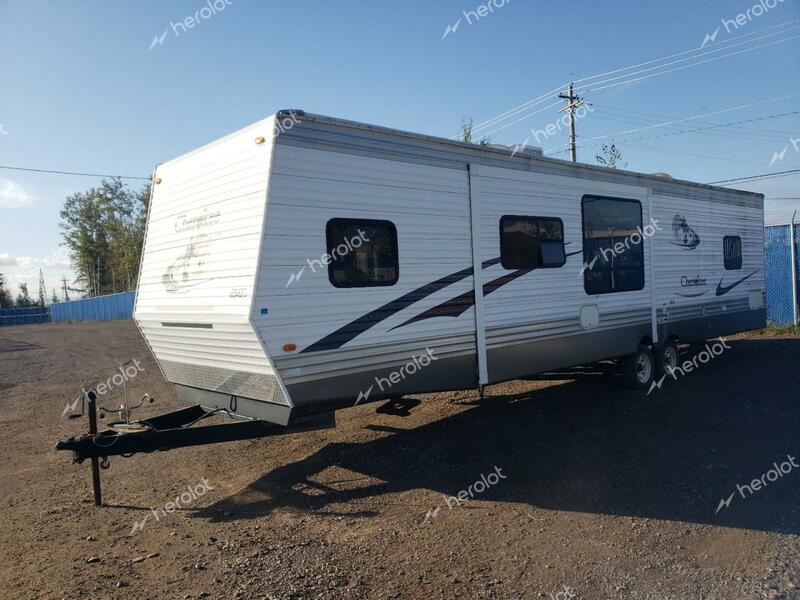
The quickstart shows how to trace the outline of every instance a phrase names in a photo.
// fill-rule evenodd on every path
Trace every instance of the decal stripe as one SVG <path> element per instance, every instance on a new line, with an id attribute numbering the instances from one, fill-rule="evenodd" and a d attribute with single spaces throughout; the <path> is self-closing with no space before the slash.
<path id="1" fill-rule="evenodd" d="M 716 289 L 716 296 L 721 296 L 726 294 L 739 285 L 760 271 L 760 268 L 736 282 L 729 286 L 723 286 L 722 283 L 724 279 L 724 275 L 721 279 Z"/>
<path id="2" fill-rule="evenodd" d="M 429 309 L 418 315 L 391 329 L 393 330 L 409 324 L 432 318 L 448 316 L 451 317 L 458 317 L 474 305 L 474 292 L 471 290 L 454 298 Z M 484 298 L 501 287 L 532 271 L 534 269 L 520 269 L 507 274 L 487 283 L 483 287 Z"/>
<path id="3" fill-rule="evenodd" d="M 339 348 L 359 335 L 379 323 L 420 300 L 452 284 L 462 280 L 472 275 L 473 269 L 469 267 L 416 289 L 385 305 L 358 318 L 302 350 L 301 353 L 321 351 Z M 500 262 L 500 257 L 482 262 L 482 267 L 487 268 Z"/>
<path id="4" fill-rule="evenodd" d="M 358 318 L 302 350 L 300 353 L 315 352 L 339 348 L 362 333 L 395 314 L 432 294 L 472 275 L 473 269 L 469 267 L 416 289 Z M 392 329 L 396 329 L 410 323 L 440 316 L 459 316 L 474 305 L 474 294 L 471 290 L 430 309 Z M 521 269 L 505 275 L 485 284 L 482 289 L 485 296 L 527 273 L 533 269 Z M 482 261 L 482 268 L 485 269 L 501 263 L 501 257 Z M 579 254 L 582 251 L 567 255 Z"/>

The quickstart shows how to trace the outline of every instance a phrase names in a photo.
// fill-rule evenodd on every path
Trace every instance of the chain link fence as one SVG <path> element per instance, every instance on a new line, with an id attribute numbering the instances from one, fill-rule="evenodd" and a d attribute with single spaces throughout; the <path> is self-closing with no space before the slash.
<path id="1" fill-rule="evenodd" d="M 793 319 L 792 264 L 790 240 L 790 225 L 765 226 L 765 253 L 767 293 L 767 315 L 769 322 L 782 325 L 792 324 Z M 795 262 L 797 263 L 797 240 L 795 235 Z M 797 274 L 797 264 L 794 270 Z"/>

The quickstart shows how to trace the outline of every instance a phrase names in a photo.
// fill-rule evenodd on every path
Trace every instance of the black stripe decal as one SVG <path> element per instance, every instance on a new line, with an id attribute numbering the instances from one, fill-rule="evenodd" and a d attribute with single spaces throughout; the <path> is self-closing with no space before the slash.
<path id="1" fill-rule="evenodd" d="M 471 276 L 473 272 L 472 266 L 418 288 L 399 298 L 382 306 L 377 309 L 358 318 L 302 350 L 301 353 L 321 351 L 339 348 L 359 335 L 391 316 L 424 298 L 452 284 Z M 482 262 L 482 268 L 486 268 L 500 263 L 501 259 L 498 257 Z"/>
<path id="2" fill-rule="evenodd" d="M 302 350 L 300 353 L 315 352 L 339 348 L 362 333 L 395 314 L 432 294 L 472 275 L 474 270 L 469 267 L 418 288 L 358 318 Z M 443 303 L 392 329 L 396 329 L 413 322 L 441 316 L 459 316 L 468 310 L 474 303 L 474 295 L 472 289 L 459 296 Z M 483 291 L 485 296 L 517 278 L 531 271 L 533 269 L 521 269 L 484 284 Z M 484 269 L 501 263 L 501 257 L 481 262 Z"/>
<path id="3" fill-rule="evenodd" d="M 435 292 L 472 275 L 472 267 L 462 270 L 420 287 L 358 318 L 302 350 L 301 353 L 314 352 L 339 348 L 367 330 L 400 311 Z"/>
<path id="4" fill-rule="evenodd" d="M 451 317 L 459 317 L 474 305 L 474 291 L 471 290 L 429 309 L 418 315 L 391 329 L 393 330 L 409 324 L 432 318 L 442 317 L 446 316 Z M 530 272 L 533 269 L 520 269 L 507 274 L 483 285 L 483 296 L 487 296 L 501 287 Z"/>

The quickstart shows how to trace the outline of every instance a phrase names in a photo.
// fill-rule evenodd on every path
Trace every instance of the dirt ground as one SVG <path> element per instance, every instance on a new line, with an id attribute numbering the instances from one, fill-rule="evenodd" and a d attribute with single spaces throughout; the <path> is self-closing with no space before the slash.
<path id="1" fill-rule="evenodd" d="M 81 389 L 109 380 L 119 363 L 136 358 L 144 370 L 130 380 L 130 395 L 152 394 L 157 400 L 136 416 L 143 417 L 180 407 L 131 322 L 34 325 L 0 329 L 0 598 L 301 598 L 650 599 L 800 598 L 800 471 L 789 460 L 800 461 L 800 339 L 752 336 L 733 337 L 730 348 L 708 364 L 650 394 L 621 391 L 612 365 L 601 364 L 490 387 L 485 401 L 472 392 L 419 396 L 408 417 L 378 413 L 378 403 L 338 412 L 336 429 L 112 459 L 110 468 L 102 471 L 105 507 L 92 506 L 89 464 L 72 465 L 69 453 L 54 451 L 55 441 L 85 432 L 88 423 L 62 414 Z M 106 406 L 120 401 L 121 391 L 117 386 L 100 399 Z M 687 348 L 683 358 L 691 359 L 699 348 Z M 463 504 L 444 498 L 462 493 Z"/>

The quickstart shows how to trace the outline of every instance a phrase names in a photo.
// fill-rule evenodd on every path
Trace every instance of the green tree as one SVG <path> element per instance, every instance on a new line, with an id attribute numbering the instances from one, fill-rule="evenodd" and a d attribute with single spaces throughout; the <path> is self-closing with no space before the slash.
<path id="1" fill-rule="evenodd" d="M 473 140 L 473 132 L 474 126 L 472 117 L 463 117 L 461 123 L 459 136 L 461 141 L 468 143 L 475 143 Z M 490 137 L 483 136 L 477 143 L 483 145 L 488 145 L 491 141 Z"/>
<path id="2" fill-rule="evenodd" d="M 68 196 L 60 213 L 62 233 L 66 247 L 70 250 L 73 266 L 77 274 L 77 283 L 83 287 L 83 291 L 91 296 L 122 291 L 135 287 L 138 277 L 139 258 L 141 253 L 149 195 L 149 185 L 137 192 L 130 190 L 117 178 L 102 181 L 100 186 Z"/>
<path id="3" fill-rule="evenodd" d="M 55 290 L 53 290 L 52 293 L 50 301 L 52 303 L 57 303 L 60 301 L 57 294 Z"/>
<path id="4" fill-rule="evenodd" d="M 27 283 L 19 283 L 19 292 L 16 299 L 16 308 L 27 308 L 35 305 L 30 298 L 28 290 Z"/>
<path id="5" fill-rule="evenodd" d="M 599 165 L 614 169 L 616 169 L 618 165 L 625 169 L 628 165 L 627 162 L 620 164 L 622 156 L 620 151 L 616 148 L 615 144 L 602 144 L 601 153 L 596 155 L 596 160 Z"/>
<path id="6" fill-rule="evenodd" d="M 0 274 L 0 309 L 9 308 L 14 308 L 14 302 L 11 294 L 6 287 L 6 283 L 4 275 Z"/>

